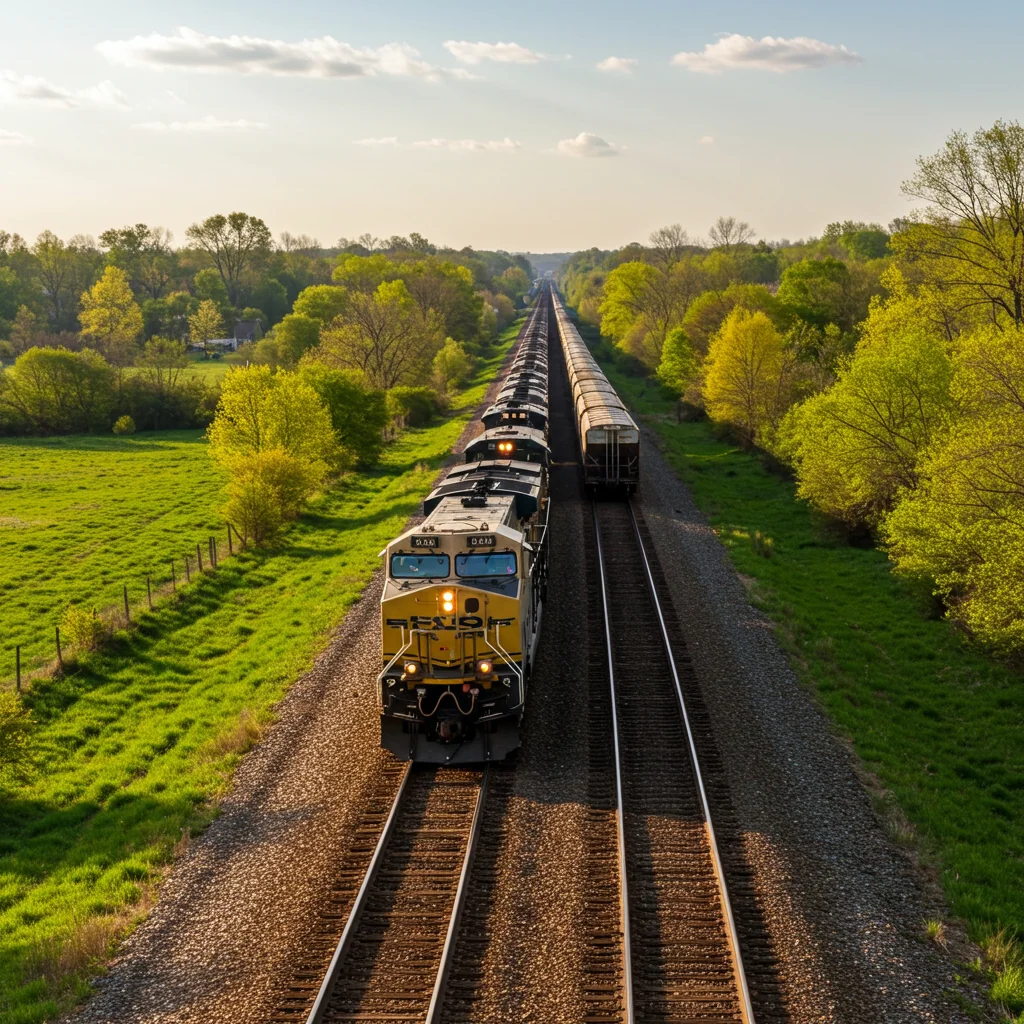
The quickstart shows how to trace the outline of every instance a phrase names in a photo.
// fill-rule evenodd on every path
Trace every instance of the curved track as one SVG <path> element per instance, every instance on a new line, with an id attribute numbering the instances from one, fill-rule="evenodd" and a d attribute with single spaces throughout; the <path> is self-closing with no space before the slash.
<path id="1" fill-rule="evenodd" d="M 637 520 L 631 504 L 596 502 L 593 509 L 611 724 L 610 768 L 616 793 L 621 957 L 621 1001 L 616 1008 L 606 996 L 604 1010 L 592 1013 L 587 1020 L 623 1020 L 630 1024 L 645 1022 L 739 1021 L 752 1024 L 754 1019 L 738 936 L 672 644 Z"/>

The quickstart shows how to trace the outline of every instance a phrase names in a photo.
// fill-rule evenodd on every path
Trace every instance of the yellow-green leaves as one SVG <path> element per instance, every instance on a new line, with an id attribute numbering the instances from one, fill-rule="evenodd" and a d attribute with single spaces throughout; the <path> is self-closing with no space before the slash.
<path id="1" fill-rule="evenodd" d="M 113 363 L 128 363 L 134 347 L 134 343 L 143 330 L 143 318 L 140 308 L 134 299 L 127 276 L 123 270 L 109 265 L 98 282 L 81 296 L 81 309 L 79 316 L 83 334 L 94 340 L 98 347 Z"/>

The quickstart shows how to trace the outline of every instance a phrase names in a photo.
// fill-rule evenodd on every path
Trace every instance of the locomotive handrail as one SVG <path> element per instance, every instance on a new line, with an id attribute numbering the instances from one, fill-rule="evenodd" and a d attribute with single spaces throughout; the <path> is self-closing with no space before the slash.
<path id="1" fill-rule="evenodd" d="M 394 665 L 411 646 L 414 631 L 410 630 L 408 642 L 405 639 L 405 627 L 402 625 L 401 630 L 403 643 L 402 647 L 380 673 L 377 677 L 376 683 L 378 692 L 379 703 L 383 705 L 384 698 L 383 691 L 383 682 L 384 678 Z"/>
<path id="2" fill-rule="evenodd" d="M 502 646 L 500 640 L 500 625 L 495 624 L 494 628 L 495 636 L 493 645 L 501 655 L 503 660 L 515 673 L 519 683 L 519 707 L 523 704 L 525 697 L 523 672 L 517 664 L 513 661 L 508 653 Z M 485 641 L 489 631 L 485 627 Z"/>

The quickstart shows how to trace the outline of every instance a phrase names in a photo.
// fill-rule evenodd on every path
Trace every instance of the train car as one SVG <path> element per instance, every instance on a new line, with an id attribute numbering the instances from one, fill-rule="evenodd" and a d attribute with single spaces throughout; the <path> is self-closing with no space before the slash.
<path id="1" fill-rule="evenodd" d="M 630 494 L 634 492 L 639 482 L 640 464 L 640 439 L 638 427 L 570 320 L 558 296 L 552 291 L 551 296 L 572 394 L 576 431 L 582 457 L 585 482 L 592 489 L 614 490 Z"/>
<path id="2" fill-rule="evenodd" d="M 524 426 L 499 426 L 487 430 L 468 444 L 465 450 L 466 462 L 485 460 L 506 459 L 529 462 L 540 462 L 547 466 L 550 461 L 550 451 L 544 431 Z"/>
<path id="3" fill-rule="evenodd" d="M 548 482 L 547 325 L 550 301 L 544 292 L 524 327 L 509 374 L 482 419 L 485 431 L 467 446 L 465 463 L 453 467 L 423 502 L 424 521 L 391 542 L 385 550 L 385 583 L 381 601 L 382 669 L 376 681 L 381 714 L 381 745 L 400 759 L 443 764 L 462 764 L 504 759 L 519 746 L 519 730 L 540 630 L 547 578 Z"/>

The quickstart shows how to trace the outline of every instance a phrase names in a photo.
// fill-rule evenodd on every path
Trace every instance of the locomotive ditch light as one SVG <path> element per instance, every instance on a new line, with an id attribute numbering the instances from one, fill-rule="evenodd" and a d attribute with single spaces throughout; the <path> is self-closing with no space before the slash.
<path id="1" fill-rule="evenodd" d="M 408 662 L 404 664 L 404 671 L 407 676 L 415 676 L 419 673 L 420 667 L 416 662 Z"/>
<path id="2" fill-rule="evenodd" d="M 484 676 L 492 674 L 493 666 L 491 660 L 483 659 L 478 662 L 476 667 L 478 675 Z"/>

